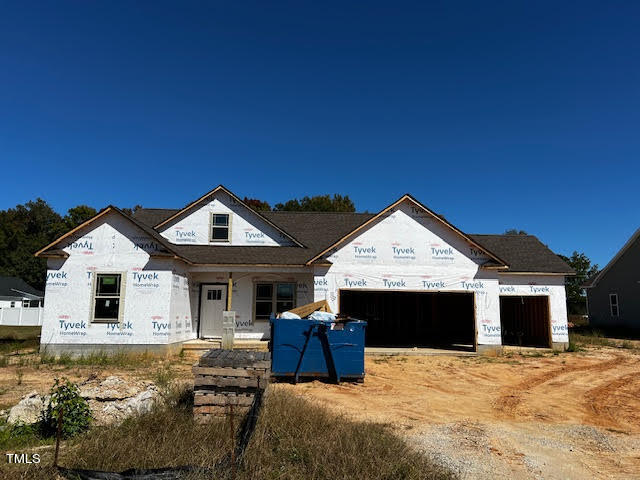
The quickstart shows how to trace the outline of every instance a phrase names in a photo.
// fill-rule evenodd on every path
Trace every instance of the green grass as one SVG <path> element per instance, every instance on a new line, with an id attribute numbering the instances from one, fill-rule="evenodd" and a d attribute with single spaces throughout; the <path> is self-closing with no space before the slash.
<path id="1" fill-rule="evenodd" d="M 583 349 L 577 344 L 573 341 L 570 340 L 569 344 L 566 349 L 566 352 L 573 353 L 583 351 Z"/>
<path id="2" fill-rule="evenodd" d="M 0 328 L 0 341 L 11 340 L 22 340 L 37 339 L 40 335 L 41 331 L 41 327 L 17 326 L 6 326 L 2 325 Z"/>
<path id="3" fill-rule="evenodd" d="M 68 367 L 83 366 L 91 366 L 104 367 L 108 366 L 124 368 L 137 368 L 151 365 L 157 362 L 160 357 L 148 352 L 135 353 L 122 351 L 123 352 L 111 352 L 99 351 L 90 353 L 85 355 L 75 356 L 65 353 L 57 356 L 51 355 L 44 352 L 40 355 L 40 363 L 48 365 L 60 365 Z"/>
<path id="4" fill-rule="evenodd" d="M 5 452 L 13 452 L 22 449 L 26 449 L 53 443 L 54 439 L 48 439 L 41 437 L 36 427 L 29 425 L 9 425 L 4 421 L 0 421 L 0 451 Z"/>
<path id="5" fill-rule="evenodd" d="M 337 478 L 346 479 L 388 480 L 439 479 L 455 478 L 452 473 L 434 464 L 426 457 L 414 450 L 401 438 L 384 425 L 355 421 L 283 391 L 273 390 L 267 395 L 255 432 L 237 468 L 237 480 L 266 479 L 292 480 L 297 479 L 326 480 Z M 230 468 L 220 466 L 232 448 L 228 422 L 223 417 L 203 426 L 194 421 L 190 404 L 184 401 L 189 395 L 183 395 L 183 400 L 171 407 L 158 406 L 151 413 L 131 418 L 116 426 L 92 428 L 89 432 L 66 443 L 62 451 L 60 464 L 66 467 L 111 471 L 120 471 L 131 468 L 159 468 L 189 465 L 215 469 L 215 478 L 231 479 Z M 41 464 L 29 468 L 25 475 L 25 467 L 12 467 L 7 474 L 9 478 L 47 479 L 56 476 L 50 465 L 50 448 Z M 189 479 L 213 478 L 211 473 L 188 475 Z M 239 417 L 234 425 L 239 428 Z"/>
<path id="6" fill-rule="evenodd" d="M 5 326 L 0 326 L 0 367 L 5 367 L 10 363 L 7 355 L 13 355 L 17 356 L 26 351 L 37 351 L 39 344 L 39 338 L 41 327 L 27 327 Z"/>
<path id="7" fill-rule="evenodd" d="M 616 346 L 616 343 L 609 338 L 608 338 L 599 330 L 593 330 L 583 329 L 585 330 L 570 331 L 570 342 L 586 345 L 607 346 L 611 347 Z"/>
<path id="8" fill-rule="evenodd" d="M 623 331 L 603 331 L 598 329 L 588 328 L 578 328 L 570 331 L 569 335 L 570 339 L 570 343 L 575 344 L 577 348 L 589 345 L 594 346 L 610 347 L 628 349 L 634 350 L 639 348 L 634 343 L 625 336 Z"/>
<path id="9" fill-rule="evenodd" d="M 621 344 L 620 346 L 625 349 L 635 349 L 636 347 L 632 342 L 628 340 L 624 340 Z"/>

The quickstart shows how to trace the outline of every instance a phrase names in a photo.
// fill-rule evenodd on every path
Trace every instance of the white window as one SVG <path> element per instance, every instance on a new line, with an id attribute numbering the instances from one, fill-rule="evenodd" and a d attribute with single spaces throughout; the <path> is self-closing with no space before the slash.
<path id="1" fill-rule="evenodd" d="M 28 308 L 30 307 L 30 303 L 29 300 L 23 300 L 22 303 L 22 307 L 24 308 Z"/>
<path id="2" fill-rule="evenodd" d="M 120 321 L 122 313 L 122 302 L 124 286 L 123 277 L 122 273 L 96 273 L 94 281 L 94 296 L 92 308 L 92 321 L 100 323 L 111 323 Z"/>
<path id="3" fill-rule="evenodd" d="M 10 308 L 15 308 L 15 303 L 16 303 L 15 301 L 11 301 L 10 304 Z"/>
<path id="4" fill-rule="evenodd" d="M 231 227 L 230 224 L 230 214 L 222 213 L 211 213 L 211 223 L 210 242 L 229 242 L 230 240 Z"/>
<path id="5" fill-rule="evenodd" d="M 611 317 L 612 316 L 617 317 L 619 316 L 619 309 L 618 298 L 617 294 L 610 294 L 609 296 Z"/>
<path id="6" fill-rule="evenodd" d="M 295 295 L 296 283 L 256 283 L 255 288 L 254 320 L 268 320 L 272 314 L 285 312 L 295 307 Z"/>

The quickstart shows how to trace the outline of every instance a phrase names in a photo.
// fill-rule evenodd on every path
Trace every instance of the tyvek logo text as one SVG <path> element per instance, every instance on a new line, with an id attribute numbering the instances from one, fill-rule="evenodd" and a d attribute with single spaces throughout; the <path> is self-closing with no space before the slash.
<path id="1" fill-rule="evenodd" d="M 353 287 L 365 287 L 367 286 L 367 282 L 365 279 L 361 279 L 355 280 L 348 278 L 344 277 L 344 285 L 350 288 Z"/>
<path id="2" fill-rule="evenodd" d="M 76 321 L 72 320 L 70 315 L 60 315 L 58 318 L 59 330 L 59 334 L 63 336 L 86 336 L 87 322 L 83 320 L 81 321 Z"/>
<path id="3" fill-rule="evenodd" d="M 415 251 L 413 247 L 406 247 L 392 246 L 392 254 L 394 259 L 403 260 L 414 260 L 416 257 Z"/>
<path id="4" fill-rule="evenodd" d="M 68 284 L 68 273 L 64 271 L 49 271 L 46 275 L 46 287 L 66 287 Z"/>
<path id="5" fill-rule="evenodd" d="M 383 286 L 386 288 L 406 288 L 406 284 L 404 279 L 392 280 L 388 280 L 390 279 L 383 278 Z"/>
<path id="6" fill-rule="evenodd" d="M 127 321 L 120 323 L 110 323 L 106 324 L 106 334 L 110 336 L 133 336 L 133 326 L 131 321 Z"/>
<path id="7" fill-rule="evenodd" d="M 77 250 L 81 251 L 81 253 L 85 254 L 90 255 L 94 253 L 94 248 L 92 238 L 93 237 L 87 236 L 72 242 L 68 243 L 66 247 L 72 251 Z"/>
<path id="8" fill-rule="evenodd" d="M 373 259 L 377 258 L 376 247 L 372 246 L 362 247 L 364 246 L 353 245 L 354 253 L 354 258 L 365 259 Z"/>
<path id="9" fill-rule="evenodd" d="M 191 230 L 185 231 L 180 227 L 176 227 L 175 232 L 175 240 L 184 243 L 195 243 L 197 235 L 195 231 Z"/>
<path id="10" fill-rule="evenodd" d="M 159 276 L 157 272 L 132 272 L 133 280 L 133 286 L 136 288 L 158 288 L 160 284 L 159 283 Z"/>
<path id="11" fill-rule="evenodd" d="M 263 242 L 266 238 L 265 234 L 262 232 L 257 232 L 245 231 L 245 238 L 248 242 L 252 242 L 259 243 Z"/>
<path id="12" fill-rule="evenodd" d="M 530 285 L 530 292 L 535 294 L 544 293 L 550 293 L 550 291 L 549 287 L 545 286 L 543 287 Z"/>
<path id="13" fill-rule="evenodd" d="M 153 336 L 169 336 L 169 331 L 171 327 L 171 322 L 167 322 L 163 321 L 163 316 L 151 316 L 152 324 Z"/>
<path id="14" fill-rule="evenodd" d="M 431 243 L 429 246 L 429 251 L 433 260 L 449 262 L 453 262 L 455 253 L 453 248 L 441 245 L 437 243 Z"/>

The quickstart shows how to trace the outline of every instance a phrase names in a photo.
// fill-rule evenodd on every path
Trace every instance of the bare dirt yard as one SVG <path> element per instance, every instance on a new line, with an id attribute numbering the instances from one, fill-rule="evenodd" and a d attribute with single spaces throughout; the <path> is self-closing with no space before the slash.
<path id="1" fill-rule="evenodd" d="M 364 383 L 333 385 L 316 381 L 296 385 L 278 384 L 276 388 L 288 389 L 335 410 L 344 412 L 356 418 L 388 423 L 428 455 L 457 472 L 463 478 L 542 478 L 546 479 L 587 478 L 640 478 L 640 353 L 639 349 L 591 348 L 578 353 L 520 355 L 516 354 L 494 357 L 418 356 L 366 357 L 366 379 Z"/>
<path id="2" fill-rule="evenodd" d="M 316 381 L 297 384 L 274 383 L 273 388 L 286 390 L 357 419 L 388 424 L 419 450 L 464 478 L 567 479 L 589 478 L 640 479 L 640 341 L 621 346 L 588 346 L 578 353 L 509 353 L 499 356 L 366 356 L 366 378 L 364 383 L 345 383 L 338 385 Z M 169 377 L 187 382 L 192 379 L 191 366 L 196 359 L 187 357 L 124 359 L 122 364 L 95 365 L 42 363 L 35 351 L 23 350 L 5 354 L 6 362 L 0 369 L 0 409 L 8 408 L 29 392 L 47 393 L 55 377 L 67 377 L 81 384 L 89 379 L 116 375 L 126 380 L 150 380 L 158 384 Z"/>

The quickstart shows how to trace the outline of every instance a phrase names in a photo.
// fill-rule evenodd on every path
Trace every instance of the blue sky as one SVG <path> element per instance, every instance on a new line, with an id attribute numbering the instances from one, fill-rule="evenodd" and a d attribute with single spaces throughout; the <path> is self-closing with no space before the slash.
<path id="1" fill-rule="evenodd" d="M 638 202 L 640 137 L 639 2 L 626 2 L 157 2 L 6 2 L 0 9 L 0 159 L 3 170 L 0 209 L 42 197 L 62 212 L 76 204 L 160 207 L 180 207 L 221 183 L 237 193 L 276 203 L 293 197 L 336 192 L 350 195 L 360 210 L 378 211 L 407 191 L 469 233 L 501 233 L 512 226 L 537 235 L 557 253 L 585 252 L 602 267 L 640 225 Z"/>

